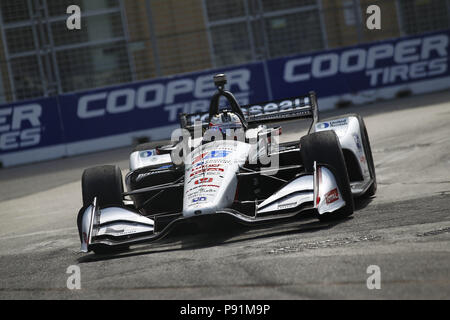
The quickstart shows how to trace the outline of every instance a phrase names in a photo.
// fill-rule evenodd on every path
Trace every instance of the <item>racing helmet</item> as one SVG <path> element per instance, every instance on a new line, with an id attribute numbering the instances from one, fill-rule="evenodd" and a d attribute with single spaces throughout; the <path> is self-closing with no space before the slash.
<path id="1" fill-rule="evenodd" d="M 225 110 L 224 110 L 220 113 L 215 115 L 210 119 L 209 128 L 213 130 L 218 130 L 224 134 L 226 134 L 229 129 L 235 130 L 238 129 L 242 129 L 243 127 L 242 121 L 238 115 L 232 112 L 229 112 Z"/>

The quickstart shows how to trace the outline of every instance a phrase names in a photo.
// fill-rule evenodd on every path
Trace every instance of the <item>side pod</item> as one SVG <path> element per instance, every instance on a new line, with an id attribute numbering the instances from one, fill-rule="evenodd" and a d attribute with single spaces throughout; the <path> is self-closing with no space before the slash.
<path id="1" fill-rule="evenodd" d="M 309 204 L 318 211 L 319 215 L 329 212 L 333 212 L 345 206 L 345 202 L 343 199 L 332 170 L 325 165 L 314 163 L 314 173 L 301 175 L 284 186 L 264 201 L 258 206 L 257 215 L 278 215 L 280 211 L 289 211 L 298 212 L 310 208 Z"/>

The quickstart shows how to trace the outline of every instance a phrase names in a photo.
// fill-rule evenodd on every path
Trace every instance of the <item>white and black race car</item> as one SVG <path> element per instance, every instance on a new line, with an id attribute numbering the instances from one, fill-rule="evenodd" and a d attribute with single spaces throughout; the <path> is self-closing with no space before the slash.
<path id="1" fill-rule="evenodd" d="M 155 241 L 168 233 L 174 225 L 188 221 L 193 222 L 202 217 L 227 216 L 245 224 L 253 225 L 291 218 L 305 211 L 314 212 L 321 221 L 340 219 L 351 215 L 354 210 L 354 197 L 369 197 L 375 194 L 377 186 L 374 165 L 368 136 L 362 116 L 350 114 L 319 121 L 317 101 L 314 91 L 304 96 L 265 103 L 273 108 L 273 112 L 251 115 L 254 105 L 241 107 L 233 95 L 224 89 L 226 77 L 221 73 L 213 78 L 218 90 L 211 100 L 209 113 L 202 115 L 180 114 L 181 127 L 167 144 L 147 143 L 137 146 L 130 156 L 130 170 L 125 179 L 127 189 L 125 193 L 121 171 L 118 166 L 106 165 L 85 169 L 82 178 L 83 205 L 77 219 L 82 252 L 109 252 L 135 244 Z M 311 119 L 308 133 L 297 140 L 280 144 L 276 143 L 282 127 L 277 126 L 268 127 L 266 123 L 296 120 Z M 219 99 L 226 100 L 230 109 L 219 109 Z"/>

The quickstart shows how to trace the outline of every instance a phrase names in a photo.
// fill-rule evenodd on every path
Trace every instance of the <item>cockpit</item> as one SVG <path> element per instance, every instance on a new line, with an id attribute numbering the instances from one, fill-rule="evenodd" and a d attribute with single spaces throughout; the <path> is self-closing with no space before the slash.
<path id="1" fill-rule="evenodd" d="M 209 123 L 209 130 L 217 130 L 226 135 L 228 131 L 233 130 L 242 129 L 243 125 L 241 120 L 239 116 L 232 112 L 227 110 L 222 110 L 221 112 L 212 116 Z"/>

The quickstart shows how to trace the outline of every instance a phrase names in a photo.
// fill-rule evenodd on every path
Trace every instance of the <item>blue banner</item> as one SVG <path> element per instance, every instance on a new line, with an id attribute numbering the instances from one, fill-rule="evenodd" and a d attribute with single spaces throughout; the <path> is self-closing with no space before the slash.
<path id="1" fill-rule="evenodd" d="M 160 133 L 165 134 L 165 127 L 177 125 L 179 113 L 208 112 L 210 99 L 216 90 L 212 80 L 214 74 L 227 73 L 228 89 L 233 92 L 242 105 L 302 95 L 314 90 L 319 98 L 319 109 L 331 109 L 343 96 L 356 103 L 366 102 L 369 95 L 372 100 L 394 97 L 397 91 L 408 90 L 414 94 L 450 88 L 449 47 L 450 29 L 439 32 L 305 54 L 268 60 L 266 64 L 268 73 L 264 72 L 265 63 L 259 62 L 226 68 L 199 72 L 62 95 L 0 106 L 0 161 L 8 165 L 97 150 L 129 144 L 130 135 L 136 132 L 161 129 Z M 18 159 L 17 151 L 27 152 L 27 160 Z M 26 151 L 38 149 L 42 152 L 34 154 Z M 47 147 L 59 148 L 49 153 Z"/>
<path id="2" fill-rule="evenodd" d="M 236 96 L 240 103 L 245 104 L 251 101 L 264 101 L 268 98 L 263 69 L 259 62 L 247 65 L 231 68 L 201 72 L 130 84 L 86 92 L 70 94 L 65 94 L 60 97 L 62 107 L 63 120 L 67 142 L 71 142 L 160 127 L 178 123 L 178 114 L 182 113 L 208 112 L 210 99 L 216 89 L 212 80 L 213 75 L 222 72 L 227 74 L 228 86 Z"/>
<path id="3" fill-rule="evenodd" d="M 269 72 L 274 100 L 315 91 L 318 97 L 326 97 L 345 94 L 356 94 L 362 91 L 407 84 L 423 80 L 428 80 L 450 76 L 449 59 L 449 46 L 450 30 L 441 32 L 378 42 L 290 57 L 285 57 L 268 61 Z"/>
<path id="4" fill-rule="evenodd" d="M 59 116 L 57 98 L 44 98 L 42 99 L 32 100 L 9 104 L 0 106 L 0 155 L 19 151 L 52 146 L 64 143 L 64 140 L 61 120 Z"/>

